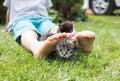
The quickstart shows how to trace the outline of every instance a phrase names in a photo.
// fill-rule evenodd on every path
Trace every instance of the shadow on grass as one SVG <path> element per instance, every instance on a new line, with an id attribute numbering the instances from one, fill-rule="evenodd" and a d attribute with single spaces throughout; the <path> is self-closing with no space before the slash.
<path id="1" fill-rule="evenodd" d="M 90 54 L 83 53 L 80 51 L 78 51 L 76 56 L 75 59 L 62 58 L 59 56 L 51 55 L 46 58 L 47 61 L 51 62 L 56 61 L 60 63 L 70 62 L 71 63 L 76 64 L 78 62 L 82 64 L 86 62 L 88 59 L 88 55 Z"/>

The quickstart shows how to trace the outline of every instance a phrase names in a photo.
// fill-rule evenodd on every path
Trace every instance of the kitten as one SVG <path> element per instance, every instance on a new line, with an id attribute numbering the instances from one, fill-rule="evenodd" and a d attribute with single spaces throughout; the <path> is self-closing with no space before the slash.
<path id="1" fill-rule="evenodd" d="M 55 33 L 53 34 L 60 33 L 64 33 L 62 32 L 71 33 L 75 34 L 76 33 L 73 23 L 74 25 L 74 23 L 70 21 L 66 21 L 64 22 L 58 25 L 60 26 L 56 27 L 55 27 L 51 29 L 49 33 Z"/>
<path id="2" fill-rule="evenodd" d="M 59 25 L 58 33 L 63 33 L 64 32 L 69 33 L 73 32 L 73 22 L 67 21 L 64 22 Z"/>
<path id="3" fill-rule="evenodd" d="M 57 53 L 57 57 L 58 56 L 62 58 L 73 59 L 75 59 L 76 53 L 76 51 L 79 46 L 78 45 L 78 41 L 76 39 L 68 38 L 64 38 L 60 40 L 59 40 L 56 45 L 56 51 L 52 52 L 50 55 L 56 56 Z M 67 21 L 65 22 L 64 22 L 60 24 L 58 29 L 57 32 L 58 33 L 64 33 L 62 32 L 70 33 L 75 31 L 73 26 L 73 22 Z M 40 37 L 42 38 L 39 40 L 43 40 L 41 41 L 45 40 L 50 36 L 54 35 L 54 33 L 50 33 L 50 32 L 46 34 Z"/>
<path id="4" fill-rule="evenodd" d="M 56 54 L 62 58 L 73 59 L 71 60 L 75 59 L 77 51 L 77 50 L 79 47 L 78 41 L 76 39 L 68 38 L 63 38 L 57 42 L 56 47 L 56 51 L 57 53 Z"/>

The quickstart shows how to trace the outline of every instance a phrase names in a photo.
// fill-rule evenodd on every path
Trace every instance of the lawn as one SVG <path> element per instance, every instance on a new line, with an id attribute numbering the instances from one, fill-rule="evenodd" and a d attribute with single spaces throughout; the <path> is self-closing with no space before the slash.
<path id="1" fill-rule="evenodd" d="M 90 30 L 95 32 L 96 34 L 96 38 L 93 51 L 92 52 L 89 56 L 87 56 L 82 53 L 78 51 L 78 54 L 76 58 L 76 61 L 69 61 L 57 59 L 43 58 L 42 57 L 39 61 L 35 61 L 31 53 L 24 48 L 18 44 L 13 40 L 13 35 L 9 33 L 1 33 L 0 31 L 0 81 L 120 81 L 120 16 L 89 16 L 89 18 L 87 22 L 77 22 L 75 23 L 75 27 L 77 31 Z M 0 25 L 0 30 L 2 29 L 3 25 Z"/>

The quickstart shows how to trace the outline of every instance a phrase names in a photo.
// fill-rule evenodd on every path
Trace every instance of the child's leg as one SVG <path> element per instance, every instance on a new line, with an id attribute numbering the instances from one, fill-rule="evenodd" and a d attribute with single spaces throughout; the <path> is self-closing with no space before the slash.
<path id="1" fill-rule="evenodd" d="M 23 46 L 32 52 L 35 57 L 36 61 L 37 60 L 41 57 L 45 57 L 46 56 L 51 52 L 54 50 L 55 50 L 55 46 L 57 41 L 62 38 L 66 37 L 70 37 L 72 35 L 64 33 L 60 34 L 57 34 L 50 37 L 47 37 L 49 38 L 44 41 L 38 41 L 37 39 L 38 37 L 35 31 L 26 31 L 26 32 L 22 34 L 21 38 L 21 42 Z"/>
<path id="2" fill-rule="evenodd" d="M 78 33 L 75 35 L 75 39 L 76 37 L 78 39 L 81 51 L 86 53 L 90 53 L 92 49 L 95 38 L 96 37 L 94 32 L 88 31 L 83 31 Z"/>

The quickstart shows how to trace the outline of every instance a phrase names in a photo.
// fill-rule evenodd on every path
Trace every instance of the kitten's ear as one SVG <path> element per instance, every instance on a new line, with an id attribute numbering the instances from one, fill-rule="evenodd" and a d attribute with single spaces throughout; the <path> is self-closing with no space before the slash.
<path id="1" fill-rule="evenodd" d="M 71 40 L 67 40 L 68 43 L 73 46 L 75 45 L 77 41 L 73 39 Z"/>
<path id="2" fill-rule="evenodd" d="M 64 25 L 64 21 L 63 23 L 60 23 L 59 26 L 60 27 Z"/>
<path id="3" fill-rule="evenodd" d="M 70 24 L 73 28 L 74 26 L 74 22 L 72 21 L 71 20 Z"/>
<path id="4" fill-rule="evenodd" d="M 74 48 L 79 48 L 80 47 L 77 39 L 73 38 L 71 39 L 73 40 L 69 40 L 69 43 L 74 46 L 76 47 Z"/>
<path id="5" fill-rule="evenodd" d="M 59 27 L 64 26 L 61 24 L 59 24 Z"/>
<path id="6" fill-rule="evenodd" d="M 73 41 L 71 40 L 67 40 L 67 42 L 71 45 L 73 45 Z"/>
<path id="7" fill-rule="evenodd" d="M 58 27 L 60 32 L 64 29 L 63 25 L 59 25 L 59 27 Z"/>
<path id="8" fill-rule="evenodd" d="M 57 26 L 61 29 L 63 28 L 63 24 L 62 23 Z"/>
<path id="9" fill-rule="evenodd" d="M 72 24 L 74 24 L 74 21 L 71 21 Z"/>

